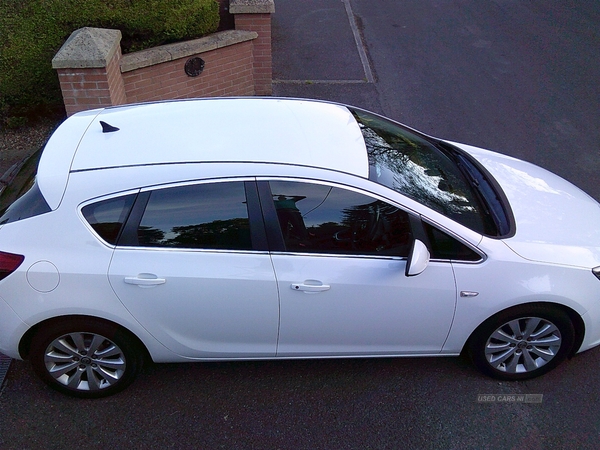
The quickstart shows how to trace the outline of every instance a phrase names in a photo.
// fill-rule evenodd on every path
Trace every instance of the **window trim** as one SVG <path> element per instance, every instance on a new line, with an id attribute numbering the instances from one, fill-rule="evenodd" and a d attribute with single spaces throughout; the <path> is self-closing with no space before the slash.
<path id="1" fill-rule="evenodd" d="M 457 259 L 431 259 L 432 262 L 446 262 L 465 264 L 481 264 L 487 260 L 487 256 L 481 249 L 467 241 L 454 232 L 423 215 L 387 197 L 362 188 L 338 182 L 301 177 L 271 176 L 249 177 L 245 176 L 198 180 L 151 186 L 114 193 L 89 199 L 78 206 L 79 218 L 92 234 L 104 245 L 109 248 L 122 248 L 142 250 L 244 253 L 273 253 L 302 256 L 396 260 L 406 260 L 407 257 L 387 255 L 369 255 L 287 251 L 279 225 L 270 187 L 269 181 L 284 181 L 316 184 L 348 190 L 388 203 L 409 215 L 412 237 L 423 241 L 430 250 L 431 244 L 423 227 L 424 222 L 455 239 L 479 255 L 481 259 L 477 261 L 469 261 Z M 151 193 L 156 190 L 202 184 L 211 184 L 221 182 L 244 182 L 253 248 L 244 250 L 219 249 L 148 247 L 140 245 L 137 239 L 137 231 Z M 133 194 L 137 196 L 122 229 L 116 245 L 110 244 L 101 237 L 86 220 L 82 212 L 83 208 L 94 203 Z"/>
<path id="2" fill-rule="evenodd" d="M 271 252 L 279 254 L 303 256 L 380 259 L 391 260 L 407 260 L 407 257 L 384 255 L 375 255 L 345 254 L 289 251 L 285 249 L 285 245 L 277 217 L 269 181 L 285 181 L 317 184 L 349 190 L 387 203 L 407 213 L 410 221 L 412 238 L 421 240 L 431 250 L 431 243 L 424 228 L 423 223 L 427 223 L 466 246 L 482 258 L 477 261 L 468 261 L 457 259 L 431 259 L 431 262 L 445 263 L 480 264 L 487 260 L 487 254 L 452 231 L 421 214 L 385 196 L 363 189 L 342 183 L 301 177 L 267 176 L 257 177 L 257 184 L 264 217 L 264 221 Z"/>

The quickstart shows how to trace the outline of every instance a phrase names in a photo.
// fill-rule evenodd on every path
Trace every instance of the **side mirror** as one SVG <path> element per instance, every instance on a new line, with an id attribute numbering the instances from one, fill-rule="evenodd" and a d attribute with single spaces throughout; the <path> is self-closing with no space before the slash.
<path id="1" fill-rule="evenodd" d="M 412 246 L 408 256 L 406 267 L 405 274 L 408 277 L 417 275 L 423 272 L 426 268 L 429 262 L 430 254 L 427 248 L 424 243 L 417 239 L 415 239 Z"/>

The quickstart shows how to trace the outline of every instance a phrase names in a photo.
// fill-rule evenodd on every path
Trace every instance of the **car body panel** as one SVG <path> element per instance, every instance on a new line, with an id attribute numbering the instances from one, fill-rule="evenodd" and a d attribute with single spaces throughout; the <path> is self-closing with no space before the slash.
<path id="1" fill-rule="evenodd" d="M 4 330 L 0 337 L 0 352 L 12 358 L 22 359 L 19 353 L 19 345 L 23 336 L 31 326 L 24 322 L 8 303 L 7 301 L 0 297 L 0 330 Z"/>
<path id="2" fill-rule="evenodd" d="M 453 320 L 456 300 L 456 288 L 450 263 L 431 263 L 423 273 L 414 277 L 405 277 L 406 260 L 396 258 L 340 257 L 300 254 L 273 254 L 273 263 L 277 277 L 281 308 L 279 342 L 277 355 L 285 357 L 303 355 L 310 356 L 327 355 L 332 356 L 427 353 L 438 353 L 444 344 Z M 296 284 L 309 284 L 330 286 L 326 291 L 318 292 L 297 290 L 292 287 Z"/>
<path id="3" fill-rule="evenodd" d="M 237 357 L 260 357 L 275 356 L 279 321 L 279 302 L 272 265 L 268 252 L 201 251 L 170 249 L 116 248 L 110 265 L 109 280 L 115 292 L 128 310 L 153 336 L 173 352 L 186 358 Z M 141 275 L 165 279 L 165 284 L 146 287 L 126 283 L 124 278 Z"/>
<path id="4" fill-rule="evenodd" d="M 82 223 L 78 216 L 73 216 L 70 211 L 77 211 L 78 202 L 71 203 L 70 190 L 65 197 L 65 207 L 43 215 L 8 224 L 3 227 L 1 235 L 3 251 L 25 254 L 25 260 L 15 272 L 0 282 L 0 308 L 10 311 L 2 320 L 3 327 L 6 320 L 10 320 L 12 325 L 2 329 L 0 336 L 0 352 L 20 359 L 18 344 L 27 330 L 45 321 L 62 317 L 79 316 L 98 317 L 118 324 L 131 331 L 143 341 L 150 353 L 164 356 L 165 348 L 145 331 L 123 305 L 108 284 L 107 273 L 113 250 L 89 232 L 89 228 Z M 31 284 L 29 280 L 47 276 L 48 263 L 55 267 L 58 274 L 58 282 L 53 289 L 41 291 Z M 44 225 L 42 233 L 39 228 L 41 217 Z M 51 238 L 52 246 L 48 245 L 47 238 Z M 23 236 L 28 236 L 28 240 L 23 240 Z"/>
<path id="5" fill-rule="evenodd" d="M 66 121 L 53 133 L 45 147 L 39 163 L 37 175 L 37 183 L 52 211 L 59 206 L 66 188 L 74 157 L 81 139 L 94 119 L 101 110 L 93 110 L 76 114 Z"/>
<path id="6" fill-rule="evenodd" d="M 463 144 L 454 144 L 477 158 L 495 178 L 502 188 L 510 203 L 516 219 L 517 226 L 516 235 L 505 241 L 516 253 L 529 260 L 592 268 L 600 265 L 600 207 L 597 202 L 575 186 L 562 178 L 535 165 L 513 158 Z"/>
<path id="7" fill-rule="evenodd" d="M 165 102 L 139 106 L 108 108 L 100 112 L 82 139 L 73 162 L 72 170 L 86 170 L 106 167 L 193 162 L 239 162 L 243 161 L 277 163 L 327 168 L 368 177 L 368 164 L 364 141 L 358 125 L 346 108 L 335 104 L 279 99 L 244 98 L 240 99 L 207 99 L 200 101 Z M 115 132 L 103 133 L 99 123 L 100 119 L 120 129 Z M 152 145 L 139 152 L 129 150 L 140 146 L 140 138 Z M 190 130 L 198 130 L 191 136 Z"/>

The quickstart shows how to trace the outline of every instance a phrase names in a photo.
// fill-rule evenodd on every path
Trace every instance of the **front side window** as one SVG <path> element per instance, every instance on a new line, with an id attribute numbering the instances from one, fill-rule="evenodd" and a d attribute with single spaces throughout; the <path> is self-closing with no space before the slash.
<path id="1" fill-rule="evenodd" d="M 423 226 L 430 245 L 430 255 L 432 259 L 436 259 L 469 262 L 476 262 L 482 260 L 482 256 L 461 242 L 424 221 Z"/>
<path id="2" fill-rule="evenodd" d="M 299 252 L 394 256 L 407 257 L 411 241 L 411 235 L 408 213 L 380 200 L 352 191 L 336 187 L 309 183 L 285 181 L 271 181 L 270 186 L 276 213 L 287 251 Z"/>
<path id="3" fill-rule="evenodd" d="M 156 190 L 151 193 L 137 231 L 137 238 L 140 246 L 204 249 L 252 250 L 249 217 L 244 182 L 221 182 L 217 183 L 183 186 Z"/>
<path id="4" fill-rule="evenodd" d="M 455 158 L 424 138 L 392 122 L 372 114 L 358 110 L 352 110 L 361 130 L 366 144 L 370 167 L 369 178 L 373 181 L 388 187 L 407 196 L 479 233 L 494 236 L 500 234 L 499 227 L 477 188 L 470 174 L 460 169 Z"/>

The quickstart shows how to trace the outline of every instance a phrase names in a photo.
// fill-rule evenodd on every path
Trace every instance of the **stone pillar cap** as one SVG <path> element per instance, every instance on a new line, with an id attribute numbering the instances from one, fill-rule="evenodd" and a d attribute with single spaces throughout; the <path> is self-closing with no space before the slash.
<path id="1" fill-rule="evenodd" d="M 56 54 L 52 60 L 52 66 L 55 69 L 70 68 L 99 68 L 106 67 L 119 47 L 122 35 L 119 30 L 85 27 L 74 31 Z"/>
<path id="2" fill-rule="evenodd" d="M 229 5 L 229 12 L 232 14 L 271 14 L 275 12 L 275 7 L 274 0 L 230 0 Z"/>

